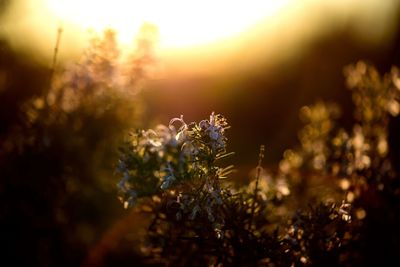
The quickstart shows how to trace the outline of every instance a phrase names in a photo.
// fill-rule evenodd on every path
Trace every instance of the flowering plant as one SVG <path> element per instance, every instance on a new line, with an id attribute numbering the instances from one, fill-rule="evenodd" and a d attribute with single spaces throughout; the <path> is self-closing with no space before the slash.
<path id="1" fill-rule="evenodd" d="M 132 133 L 129 139 L 121 149 L 121 157 L 117 168 L 122 178 L 118 184 L 121 199 L 126 209 L 133 206 L 151 214 L 152 219 L 146 238 L 142 242 L 140 250 L 147 257 L 158 261 L 167 257 L 169 263 L 181 264 L 183 259 L 194 257 L 206 264 L 214 263 L 251 262 L 255 264 L 265 261 L 282 261 L 282 255 L 268 253 L 266 249 L 271 245 L 287 249 L 298 243 L 292 233 L 295 226 L 302 231 L 302 220 L 295 221 L 296 226 L 291 225 L 279 235 L 271 233 L 271 229 L 277 224 L 271 216 L 273 210 L 282 204 L 281 200 L 289 195 L 290 191 L 284 179 L 279 179 L 271 189 L 265 185 L 263 169 L 261 165 L 265 147 L 261 146 L 256 178 L 247 188 L 233 188 L 223 181 L 234 170 L 232 165 L 225 167 L 218 166 L 219 160 L 233 154 L 226 151 L 227 140 L 225 133 L 229 126 L 223 115 L 212 113 L 209 119 L 198 122 L 186 123 L 182 117 L 172 119 L 168 126 L 159 125 L 153 130 L 143 130 Z M 338 205 L 331 203 L 322 206 L 317 212 L 323 212 L 328 219 L 324 224 L 342 224 L 350 221 L 349 204 Z M 337 240 L 329 246 L 337 248 L 341 234 L 326 233 L 326 240 Z M 245 246 L 253 250 L 250 254 L 240 255 Z M 290 260 L 297 261 L 301 258 L 296 256 Z M 302 256 L 302 260 L 311 261 L 306 256 Z M 188 251 L 181 248 L 187 246 L 191 247 Z M 305 250 L 307 246 L 303 245 L 299 250 Z"/>
<path id="2" fill-rule="evenodd" d="M 198 123 L 186 123 L 182 117 L 172 119 L 168 126 L 158 125 L 155 130 L 139 131 L 132 134 L 130 139 L 122 150 L 122 154 L 117 170 L 124 176 L 118 184 L 125 207 L 132 206 L 139 198 L 154 196 L 158 194 L 177 195 L 173 201 L 178 208 L 175 214 L 176 219 L 179 220 L 183 217 L 187 217 L 192 220 L 201 215 L 207 216 L 210 222 L 217 224 L 223 224 L 223 218 L 216 212 L 222 203 L 223 195 L 228 193 L 221 189 L 220 180 L 233 171 L 233 165 L 223 168 L 216 165 L 218 160 L 229 155 L 226 151 L 226 138 L 224 134 L 229 125 L 223 116 L 212 113 L 209 120 L 204 120 Z"/>
<path id="3" fill-rule="evenodd" d="M 234 170 L 232 165 L 224 168 L 219 166 L 219 160 L 233 154 L 226 151 L 227 141 L 225 133 L 229 126 L 224 116 L 212 113 L 209 119 L 196 123 L 186 123 L 182 116 L 171 120 L 168 126 L 160 125 L 153 130 L 133 132 L 123 148 L 117 170 L 122 177 L 118 185 L 121 200 L 126 208 L 133 206 L 142 212 L 147 212 L 151 219 L 146 235 L 140 243 L 138 253 L 143 256 L 144 263 L 174 265 L 186 265 L 195 262 L 200 265 L 279 266 L 336 266 L 363 265 L 370 256 L 360 257 L 359 253 L 370 250 L 368 246 L 360 250 L 359 246 L 371 239 L 371 232 L 366 230 L 374 226 L 379 217 L 387 215 L 370 206 L 368 200 L 371 196 L 378 201 L 375 205 L 396 206 L 392 199 L 398 199 L 397 175 L 388 156 L 388 121 L 399 113 L 399 84 L 398 71 L 394 68 L 391 74 L 381 78 L 375 69 L 362 62 L 346 68 L 348 86 L 353 92 L 356 115 L 354 128 L 350 131 L 338 126 L 340 111 L 338 105 L 321 102 L 302 108 L 300 115 L 305 124 L 304 128 L 299 132 L 300 146 L 285 151 L 277 170 L 268 171 L 261 167 L 265 146 L 261 146 L 258 165 L 255 169 L 255 177 L 249 184 L 241 187 L 226 183 L 224 179 Z M 393 217 L 387 217 L 389 223 L 395 225 L 399 220 Z M 323 181 L 323 187 L 313 185 Z"/>

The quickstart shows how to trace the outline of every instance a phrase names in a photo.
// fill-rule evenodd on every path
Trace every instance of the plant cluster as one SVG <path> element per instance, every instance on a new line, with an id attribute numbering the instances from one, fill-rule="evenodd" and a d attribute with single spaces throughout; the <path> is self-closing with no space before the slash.
<path id="1" fill-rule="evenodd" d="M 136 131 L 122 148 L 118 171 L 122 177 L 118 186 L 125 208 L 133 206 L 151 218 L 147 233 L 137 248 L 145 264 L 161 264 L 169 266 L 198 265 L 231 266 L 362 266 L 389 262 L 394 256 L 395 249 L 400 247 L 398 241 L 391 235 L 376 236 L 373 232 L 376 226 L 391 228 L 394 233 L 399 233 L 394 227 L 400 220 L 395 211 L 398 207 L 400 190 L 398 176 L 389 157 L 388 126 L 390 119 L 399 114 L 400 84 L 399 71 L 395 67 L 390 74 L 381 77 L 375 69 L 362 61 L 345 69 L 348 87 L 352 91 L 355 108 L 355 122 L 353 128 L 349 131 L 339 126 L 340 109 L 336 104 L 322 102 L 301 108 L 300 116 L 305 125 L 299 133 L 300 147 L 286 150 L 277 170 L 268 172 L 262 168 L 263 145 L 261 149 L 256 174 L 250 184 L 239 188 L 232 185 L 226 177 L 233 170 L 233 166 L 219 167 L 219 160 L 231 154 L 226 152 L 226 131 L 229 127 L 223 116 L 212 113 L 209 120 L 186 124 L 182 117 L 171 120 L 168 126 L 160 125 L 154 130 Z M 392 246 L 387 252 L 375 246 L 383 242 L 385 248 Z M 310 191 L 315 183 L 324 185 Z"/>
<path id="2" fill-rule="evenodd" d="M 5 252 L 16 265 L 73 266 L 83 262 L 89 266 L 108 262 L 106 247 L 99 241 L 102 258 L 96 262 L 96 244 L 101 236 L 106 236 L 113 219 L 123 217 L 123 207 L 132 209 L 134 219 L 147 221 L 144 234 L 136 228 L 129 246 L 128 256 L 143 265 L 182 266 L 387 266 L 395 259 L 400 248 L 400 185 L 398 161 L 391 142 L 398 139 L 389 128 L 400 111 L 400 70 L 395 68 L 382 77 L 373 66 L 360 62 L 346 68 L 347 85 L 352 92 L 354 105 L 354 125 L 349 129 L 340 126 L 341 110 L 336 104 L 320 102 L 302 108 L 299 115 L 305 126 L 299 131 L 299 145 L 285 151 L 279 165 L 269 170 L 263 168 L 264 146 L 260 148 L 259 160 L 249 184 L 238 185 L 228 176 L 236 170 L 225 162 L 233 153 L 228 151 L 226 134 L 230 126 L 223 115 L 213 113 L 204 121 L 187 123 L 182 116 L 150 130 L 135 130 L 123 141 L 129 129 L 140 127 L 141 104 L 139 91 L 152 72 L 155 64 L 153 49 L 156 30 L 147 24 L 137 39 L 137 45 L 131 54 L 123 55 L 112 31 L 106 31 L 103 37 L 94 37 L 80 61 L 61 70 L 53 68 L 40 89 L 15 104 L 15 120 L 7 120 L 0 130 L 0 211 L 1 236 L 7 245 Z M 112 243 L 120 241 L 112 231 Z M 114 198 L 117 191 L 122 205 Z M 123 142 L 118 155 L 115 148 Z M 115 161 L 118 176 L 113 175 Z M 130 261 L 123 254 L 123 264 Z"/>
<path id="3" fill-rule="evenodd" d="M 16 119 L 3 126 L 0 135 L 1 211 L 2 237 L 7 246 L 5 254 L 12 255 L 19 250 L 25 253 L 24 257 L 15 256 L 13 260 L 15 265 L 40 266 L 73 266 L 79 264 L 87 251 L 118 211 L 118 205 L 114 204 L 113 181 L 109 179 L 113 174 L 113 162 L 117 160 L 118 154 L 114 147 L 122 140 L 125 133 L 133 127 L 138 127 L 143 105 L 138 94 L 143 83 L 151 73 L 154 40 L 148 39 L 157 33 L 148 25 L 137 38 L 137 46 L 126 55 L 122 54 L 113 31 L 106 31 L 103 36 L 94 36 L 81 59 L 62 69 L 56 68 L 55 63 L 52 70 L 47 70 L 46 75 L 39 79 L 45 82 L 32 93 L 21 103 L 15 103 Z M 12 89 L 6 87 L 2 93 L 13 94 Z"/>

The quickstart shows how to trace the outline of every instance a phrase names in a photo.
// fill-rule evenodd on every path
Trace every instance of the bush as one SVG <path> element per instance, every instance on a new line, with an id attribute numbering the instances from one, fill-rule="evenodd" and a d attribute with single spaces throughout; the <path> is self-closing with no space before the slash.
<path id="1" fill-rule="evenodd" d="M 260 157 L 253 181 L 248 186 L 236 187 L 225 177 L 234 170 L 233 166 L 221 167 L 217 162 L 231 154 L 226 152 L 227 139 L 224 134 L 229 127 L 225 117 L 212 113 L 210 119 L 199 122 L 185 123 L 183 117 L 172 119 L 168 126 L 160 125 L 154 130 L 133 132 L 129 141 L 122 147 L 118 170 L 122 178 L 118 185 L 125 208 L 134 206 L 137 213 L 145 213 L 150 220 L 147 234 L 143 236 L 136 248 L 136 253 L 142 256 L 143 264 L 179 265 L 298 266 L 359 266 L 391 264 L 399 248 L 398 231 L 395 226 L 400 222 L 397 213 L 400 193 L 398 176 L 389 157 L 388 128 L 390 119 L 399 113 L 400 81 L 397 68 L 393 68 L 390 74 L 380 77 L 376 69 L 362 62 L 345 69 L 348 86 L 352 91 L 355 108 L 355 122 L 353 128 L 349 131 L 340 127 L 336 121 L 340 114 L 340 108 L 335 104 L 319 102 L 302 108 L 300 114 L 305 126 L 299 133 L 300 147 L 286 150 L 277 170 L 269 173 L 262 168 L 263 146 L 260 151 Z"/>
<path id="2" fill-rule="evenodd" d="M 139 126 L 143 107 L 139 92 L 151 66 L 152 50 L 153 41 L 138 37 L 137 50 L 123 57 L 117 45 L 114 32 L 106 31 L 102 37 L 94 36 L 80 61 L 62 69 L 50 70 L 41 77 L 42 83 L 26 97 L 15 104 L 15 119 L 6 121 L 0 136 L 1 203 L 1 235 L 6 246 L 5 255 L 9 256 L 15 265 L 28 266 L 75 266 L 80 264 L 90 248 L 107 228 L 113 218 L 120 216 L 122 211 L 119 207 L 115 197 L 116 191 L 114 186 L 116 179 L 112 180 L 114 171 L 114 163 L 119 155 L 114 148 L 121 142 L 130 128 Z M 16 93 L 10 88 L 5 88 L 4 94 Z M 22 79 L 27 75 L 15 76 L 15 80 Z"/>

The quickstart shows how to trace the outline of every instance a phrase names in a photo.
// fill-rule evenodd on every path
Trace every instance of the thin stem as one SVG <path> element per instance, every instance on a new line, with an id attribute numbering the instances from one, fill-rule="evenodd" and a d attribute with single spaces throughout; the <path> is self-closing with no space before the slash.
<path id="1" fill-rule="evenodd" d="M 258 161 L 258 164 L 256 168 L 257 173 L 256 174 L 256 182 L 254 191 L 253 196 L 253 200 L 251 214 L 250 223 L 249 227 L 251 228 L 252 222 L 253 224 L 253 220 L 255 209 L 255 205 L 257 197 L 258 192 L 258 188 L 259 180 L 261 175 L 262 167 L 262 161 L 264 157 L 265 147 L 266 146 L 262 145 L 261 144 L 260 149 Z"/>
<path id="2" fill-rule="evenodd" d="M 56 42 L 54 49 L 53 57 L 52 68 L 53 73 L 54 71 L 56 66 L 58 53 L 59 49 L 60 42 L 62 33 L 63 32 L 63 28 L 61 27 L 59 27 L 57 31 L 57 35 Z"/>
<path id="3" fill-rule="evenodd" d="M 63 33 L 63 28 L 60 26 L 57 31 L 56 43 L 55 44 L 53 55 L 51 70 L 49 81 L 49 85 L 47 89 L 46 89 L 44 93 L 44 97 L 46 105 L 48 105 L 47 100 L 48 93 L 50 89 L 55 71 L 59 49 L 61 39 L 62 31 Z"/>

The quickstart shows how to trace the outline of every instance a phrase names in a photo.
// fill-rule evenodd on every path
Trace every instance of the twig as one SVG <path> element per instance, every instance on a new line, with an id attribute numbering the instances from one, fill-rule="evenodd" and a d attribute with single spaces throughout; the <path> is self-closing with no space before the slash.
<path id="1" fill-rule="evenodd" d="M 250 223 L 249 227 L 251 228 L 252 222 L 253 224 L 253 220 L 255 209 L 255 205 L 257 197 L 258 192 L 258 188 L 259 180 L 261 175 L 262 165 L 262 161 L 264 157 L 265 147 L 264 145 L 261 145 L 259 154 L 258 163 L 256 169 L 257 173 L 256 174 L 256 181 L 253 198 L 252 208 L 251 212 Z"/>
<path id="2" fill-rule="evenodd" d="M 63 32 L 63 28 L 60 26 L 59 28 L 58 26 L 56 41 L 54 49 L 52 62 L 51 71 L 49 79 L 49 84 L 45 90 L 44 95 L 44 97 L 46 105 L 48 105 L 47 97 L 52 83 L 56 67 L 58 53 L 59 51 L 60 42 L 62 33 Z"/>
<path id="3" fill-rule="evenodd" d="M 54 72 L 56 65 L 57 61 L 57 57 L 59 49 L 60 42 L 62 33 L 63 32 L 63 28 L 60 26 L 57 31 L 57 35 L 56 42 L 54 49 L 53 58 L 52 67 L 52 71 Z"/>

